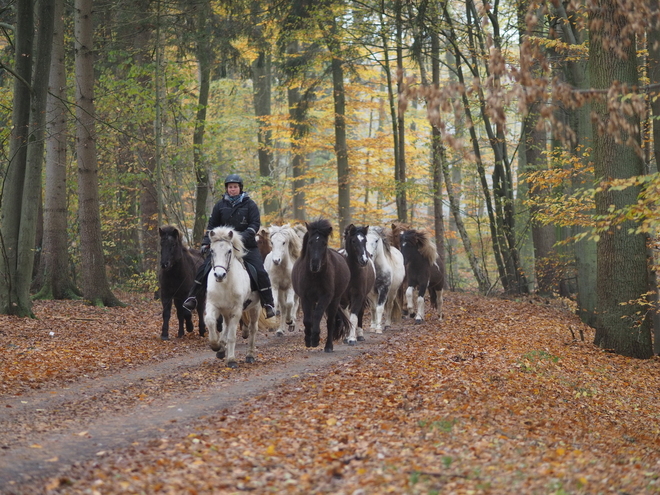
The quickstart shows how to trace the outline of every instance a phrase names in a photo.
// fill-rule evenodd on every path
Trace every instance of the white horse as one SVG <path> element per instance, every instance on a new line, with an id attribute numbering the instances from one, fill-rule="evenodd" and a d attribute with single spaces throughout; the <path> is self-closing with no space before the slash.
<path id="1" fill-rule="evenodd" d="M 367 236 L 367 250 L 372 257 L 376 271 L 376 281 L 369 297 L 371 302 L 373 319 L 372 326 L 376 333 L 382 333 L 383 327 L 383 314 L 385 317 L 384 325 L 385 329 L 391 328 L 394 305 L 397 298 L 397 292 L 405 277 L 405 268 L 403 255 L 398 249 L 390 245 L 383 227 L 370 227 Z"/>
<path id="2" fill-rule="evenodd" d="M 295 330 L 295 321 L 299 303 L 299 299 L 294 293 L 291 277 L 293 265 L 300 255 L 302 244 L 301 240 L 293 228 L 286 224 L 282 226 L 269 226 L 269 236 L 272 247 L 271 251 L 266 257 L 264 264 L 265 268 L 269 275 L 273 291 L 275 306 L 280 312 L 280 323 L 276 335 L 282 336 L 286 326 L 290 332 Z"/>
<path id="3" fill-rule="evenodd" d="M 209 341 L 211 349 L 217 352 L 217 357 L 221 359 L 226 356 L 226 365 L 231 368 L 237 368 L 235 350 L 237 330 L 242 313 L 246 311 L 250 318 L 246 363 L 255 362 L 255 340 L 261 308 L 258 292 L 252 290 L 249 275 L 242 260 L 245 250 L 239 233 L 228 227 L 217 227 L 209 232 L 212 269 L 207 281 L 207 296 L 204 320 L 209 332 Z M 220 315 L 223 319 L 222 332 L 217 331 L 217 322 Z"/>

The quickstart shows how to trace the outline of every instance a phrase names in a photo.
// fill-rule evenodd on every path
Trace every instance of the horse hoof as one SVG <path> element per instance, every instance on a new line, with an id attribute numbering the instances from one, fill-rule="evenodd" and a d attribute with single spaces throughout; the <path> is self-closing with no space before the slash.
<path id="1" fill-rule="evenodd" d="M 246 363 L 250 363 L 250 364 L 255 362 L 255 358 L 252 356 L 246 356 L 246 360 L 245 358 Z"/>
<path id="2" fill-rule="evenodd" d="M 227 368 L 236 369 L 238 368 L 238 364 L 234 361 L 230 362 L 229 361 L 226 365 Z"/>
<path id="3" fill-rule="evenodd" d="M 415 322 L 416 325 L 424 323 L 423 322 L 423 320 L 419 319 L 416 319 Z"/>
<path id="4" fill-rule="evenodd" d="M 216 357 L 219 359 L 224 359 L 225 355 L 225 352 L 223 351 L 219 351 L 216 353 Z"/>
<path id="5" fill-rule="evenodd" d="M 334 352 L 333 349 L 334 348 L 325 348 L 324 351 L 326 353 L 330 353 Z"/>
<path id="6" fill-rule="evenodd" d="M 161 335 L 161 337 L 160 337 L 162 341 L 170 341 L 169 336 L 165 335 Z"/>
<path id="7" fill-rule="evenodd" d="M 357 342 L 356 340 L 351 340 L 344 342 L 346 343 L 350 346 L 355 346 Z"/>
<path id="8" fill-rule="evenodd" d="M 290 332 L 294 332 L 295 330 L 295 324 L 290 324 L 288 327 L 288 331 Z"/>
<path id="9" fill-rule="evenodd" d="M 281 337 L 285 334 L 280 330 L 277 330 L 275 334 L 276 336 Z"/>

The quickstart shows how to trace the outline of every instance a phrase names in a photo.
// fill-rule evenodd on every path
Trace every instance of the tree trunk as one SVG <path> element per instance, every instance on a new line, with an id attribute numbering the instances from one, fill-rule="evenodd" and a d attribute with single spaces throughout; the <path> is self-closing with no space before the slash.
<path id="1" fill-rule="evenodd" d="M 258 125 L 258 147 L 259 169 L 261 181 L 261 193 L 265 215 L 277 213 L 279 208 L 273 189 L 273 170 L 272 133 L 268 119 L 271 115 L 271 57 L 269 51 L 261 50 L 256 60 L 252 65 L 252 70 L 254 107 Z"/>
<path id="2" fill-rule="evenodd" d="M 432 166 L 433 188 L 434 225 L 435 231 L 435 240 L 438 254 L 444 267 L 446 258 L 445 243 L 444 216 L 442 199 L 443 177 L 443 163 L 446 157 L 440 130 L 437 126 L 432 125 L 431 141 L 432 143 L 432 155 L 431 160 Z M 439 38 L 437 32 L 433 31 L 431 34 L 431 53 L 432 83 L 434 88 L 438 88 L 440 84 L 440 47 Z M 444 270 L 444 275 L 446 279 L 446 270 Z"/>
<path id="3" fill-rule="evenodd" d="M 76 142 L 78 173 L 78 194 L 82 260 L 81 273 L 81 281 L 83 296 L 90 304 L 96 305 L 115 306 L 121 304 L 110 291 L 107 280 L 105 262 L 103 253 L 99 204 L 98 179 L 98 167 L 96 153 L 96 141 L 93 94 L 94 82 L 92 37 L 93 30 L 92 13 L 92 0 L 75 0 L 75 32 L 76 106 Z"/>
<path id="4" fill-rule="evenodd" d="M 597 244 L 597 284 L 598 310 L 595 341 L 596 345 L 630 357 L 647 358 L 653 355 L 647 310 L 637 302 L 648 289 L 647 276 L 646 239 L 644 235 L 628 233 L 636 226 L 631 221 L 602 233 Z M 633 86 L 637 85 L 636 43 L 627 23 L 625 13 L 617 10 L 619 4 L 613 0 L 595 1 L 589 11 L 590 31 L 589 69 L 592 85 L 596 88 L 608 88 L 616 81 Z M 624 144 L 629 137 L 639 142 L 639 119 L 637 115 L 621 116 L 617 126 L 609 122 L 612 117 L 608 111 L 607 101 L 603 99 L 594 99 L 593 110 L 607 129 L 610 125 L 621 131 L 619 143 L 615 136 L 602 131 L 598 122 L 594 121 L 594 169 L 596 177 L 613 178 L 626 178 L 644 174 L 643 162 L 632 146 Z M 604 188 L 596 193 L 596 215 L 607 215 L 611 204 L 617 209 L 635 202 L 639 192 L 639 187 L 630 187 L 619 192 Z"/>
<path id="5" fill-rule="evenodd" d="M 200 88 L 198 98 L 198 109 L 195 122 L 195 128 L 193 138 L 193 157 L 197 186 L 196 191 L 195 218 L 192 239 L 196 246 L 202 241 L 207 224 L 207 203 L 209 192 L 209 180 L 208 171 L 204 158 L 204 148 L 203 150 L 207 109 L 209 97 L 212 62 L 212 53 L 209 41 L 209 35 L 206 22 L 210 9 L 210 4 L 205 1 L 199 11 L 198 20 L 197 56 L 199 67 Z"/>
<path id="6" fill-rule="evenodd" d="M 26 175 L 31 96 L 30 88 L 32 73 L 33 47 L 33 2 L 18 2 L 15 43 L 15 73 L 12 118 L 12 128 L 9 148 L 10 152 L 8 168 L 3 182 L 0 221 L 1 260 L 0 267 L 0 313 L 23 316 L 32 315 L 30 300 L 20 293 L 21 283 L 18 279 L 18 269 L 23 198 Z"/>
<path id="7" fill-rule="evenodd" d="M 398 220 L 405 223 L 408 221 L 407 194 L 407 189 L 406 187 L 407 177 L 405 151 L 405 115 L 402 98 L 403 98 L 403 78 L 404 74 L 403 55 L 403 31 L 402 8 L 402 0 L 395 0 L 396 44 L 397 74 L 397 84 L 399 104 L 397 114 L 397 127 L 398 131 L 397 138 L 397 159 L 398 169 L 395 171 L 396 175 L 396 194 L 397 212 Z"/>
<path id="8" fill-rule="evenodd" d="M 380 34 L 383 44 L 383 66 L 387 84 L 388 104 L 392 128 L 393 144 L 394 174 L 394 179 L 397 210 L 397 219 L 401 222 L 405 223 L 407 219 L 402 217 L 403 213 L 401 206 L 403 202 L 399 197 L 403 188 L 399 181 L 400 173 L 399 132 L 397 114 L 395 105 L 392 72 L 389 60 L 389 50 L 388 46 L 389 34 L 385 29 L 386 25 L 384 9 L 383 6 L 380 15 L 380 25 L 381 27 Z"/>
<path id="9" fill-rule="evenodd" d="M 34 269 L 36 238 L 39 220 L 44 221 L 40 216 L 40 210 L 42 199 L 42 174 L 48 88 L 53 40 L 54 20 L 54 6 L 52 1 L 40 0 L 39 7 L 36 54 L 32 86 L 33 92 L 31 103 L 29 137 L 27 156 L 27 163 L 22 201 L 17 269 L 18 293 L 22 299 L 29 300 L 30 288 L 32 281 Z"/>
<path id="10" fill-rule="evenodd" d="M 660 29 L 655 21 L 649 28 L 647 34 L 649 84 L 660 84 Z M 650 92 L 649 97 L 650 105 L 653 118 L 652 130 L 653 140 L 653 154 L 656 164 L 656 171 L 660 172 L 660 90 L 657 89 Z M 660 288 L 658 288 L 658 275 L 656 271 L 651 272 L 651 286 L 650 290 L 654 291 L 654 298 L 656 302 L 656 309 L 653 313 L 653 336 L 654 352 L 656 355 L 660 354 L 660 305 Z M 653 18 L 656 19 L 659 11 L 658 2 L 650 2 L 650 7 L 654 15 Z M 656 261 L 652 264 L 657 265 Z"/>
<path id="11" fill-rule="evenodd" d="M 306 171 L 306 160 L 305 155 L 301 148 L 300 140 L 306 136 L 309 128 L 307 120 L 311 88 L 303 95 L 298 81 L 295 81 L 297 74 L 289 76 L 294 80 L 289 82 L 287 92 L 290 121 L 293 186 L 293 219 L 302 222 L 306 220 L 304 187 L 306 182 L 304 178 Z M 287 52 L 288 56 L 294 58 L 298 57 L 300 53 L 300 43 L 295 40 L 288 44 Z"/>
<path id="12" fill-rule="evenodd" d="M 346 134 L 345 113 L 345 96 L 343 78 L 343 62 L 335 55 L 332 59 L 333 91 L 335 116 L 335 151 L 337 162 L 338 192 L 339 222 L 339 230 L 342 234 L 345 228 L 352 220 L 352 213 L 350 203 L 350 174 Z"/>
<path id="13" fill-rule="evenodd" d="M 66 88 L 64 33 L 64 0 L 54 0 L 54 15 L 55 23 L 52 49 L 47 117 L 48 125 L 47 129 L 45 174 L 46 180 L 44 218 L 44 239 L 41 260 L 41 287 L 35 298 L 48 299 L 71 299 L 81 294 L 72 282 L 69 271 L 69 264 L 67 226 L 67 194 L 66 183 L 67 127 L 68 110 L 64 104 Z"/>

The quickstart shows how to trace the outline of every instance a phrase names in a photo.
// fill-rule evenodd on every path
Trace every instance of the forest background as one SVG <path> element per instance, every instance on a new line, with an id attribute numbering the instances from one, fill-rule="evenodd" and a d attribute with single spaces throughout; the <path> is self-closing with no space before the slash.
<path id="1" fill-rule="evenodd" d="M 34 2 L 0 1 L 0 120 L 2 192 L 0 208 L 0 313 L 32 316 L 32 298 L 82 298 L 96 305 L 119 305 L 112 288 L 155 290 L 161 224 L 176 224 L 192 247 L 200 241 L 210 208 L 223 192 L 224 176 L 235 171 L 243 175 L 247 189 L 262 208 L 262 224 L 300 222 L 322 216 L 332 219 L 338 233 L 351 223 L 386 226 L 395 220 L 432 232 L 447 267 L 448 289 L 521 294 L 532 291 L 571 298 L 582 320 L 596 329 L 595 344 L 623 355 L 648 359 L 660 350 L 654 253 L 658 195 L 659 32 L 657 3 L 602 0 L 567 2 L 482 2 L 303 0 L 292 1 L 38 0 Z"/>

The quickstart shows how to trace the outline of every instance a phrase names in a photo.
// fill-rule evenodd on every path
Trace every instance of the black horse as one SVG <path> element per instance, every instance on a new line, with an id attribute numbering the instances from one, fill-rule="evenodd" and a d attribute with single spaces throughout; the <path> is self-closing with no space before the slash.
<path id="1" fill-rule="evenodd" d="M 292 270 L 292 281 L 295 292 L 300 299 L 303 315 L 306 347 L 318 347 L 320 340 L 320 322 L 325 313 L 327 321 L 327 336 L 324 352 L 333 352 L 333 341 L 343 339 L 350 324 L 347 316 L 340 308 L 340 298 L 345 291 L 350 280 L 350 271 L 344 257 L 335 250 L 328 247 L 328 240 L 332 232 L 332 227 L 329 221 L 324 218 L 307 224 L 307 232 L 304 237 L 301 255 L 296 261 Z"/>
<path id="2" fill-rule="evenodd" d="M 348 309 L 350 314 L 350 333 L 346 341 L 349 345 L 355 345 L 356 341 L 364 341 L 363 326 L 364 311 L 369 303 L 369 294 L 375 284 L 375 269 L 366 247 L 368 226 L 357 227 L 351 223 L 344 231 L 344 248 L 350 272 L 350 281 L 347 289 L 344 293 L 341 300 L 341 306 Z"/>
<path id="3" fill-rule="evenodd" d="M 187 248 L 183 245 L 181 235 L 177 228 L 172 225 L 159 228 L 161 247 L 161 260 L 159 274 L 160 296 L 163 310 L 162 314 L 163 322 L 161 332 L 161 340 L 169 340 L 169 322 L 171 314 L 172 301 L 175 305 L 179 324 L 177 337 L 181 338 L 184 334 L 184 320 L 187 332 L 193 332 L 192 314 L 183 308 L 183 304 L 194 282 L 195 275 L 204 258 L 199 251 Z M 197 308 L 199 319 L 199 333 L 202 337 L 206 332 L 203 315 L 204 309 L 204 300 L 200 300 Z"/>
<path id="4" fill-rule="evenodd" d="M 408 308 L 411 317 L 415 317 L 416 323 L 421 323 L 424 318 L 424 296 L 427 289 L 428 289 L 432 307 L 437 310 L 438 316 L 442 320 L 442 297 L 445 274 L 444 265 L 439 257 L 435 246 L 426 232 L 410 229 L 400 233 L 400 244 L 406 268 L 406 295 Z M 416 306 L 413 296 L 416 290 L 417 297 Z"/>

